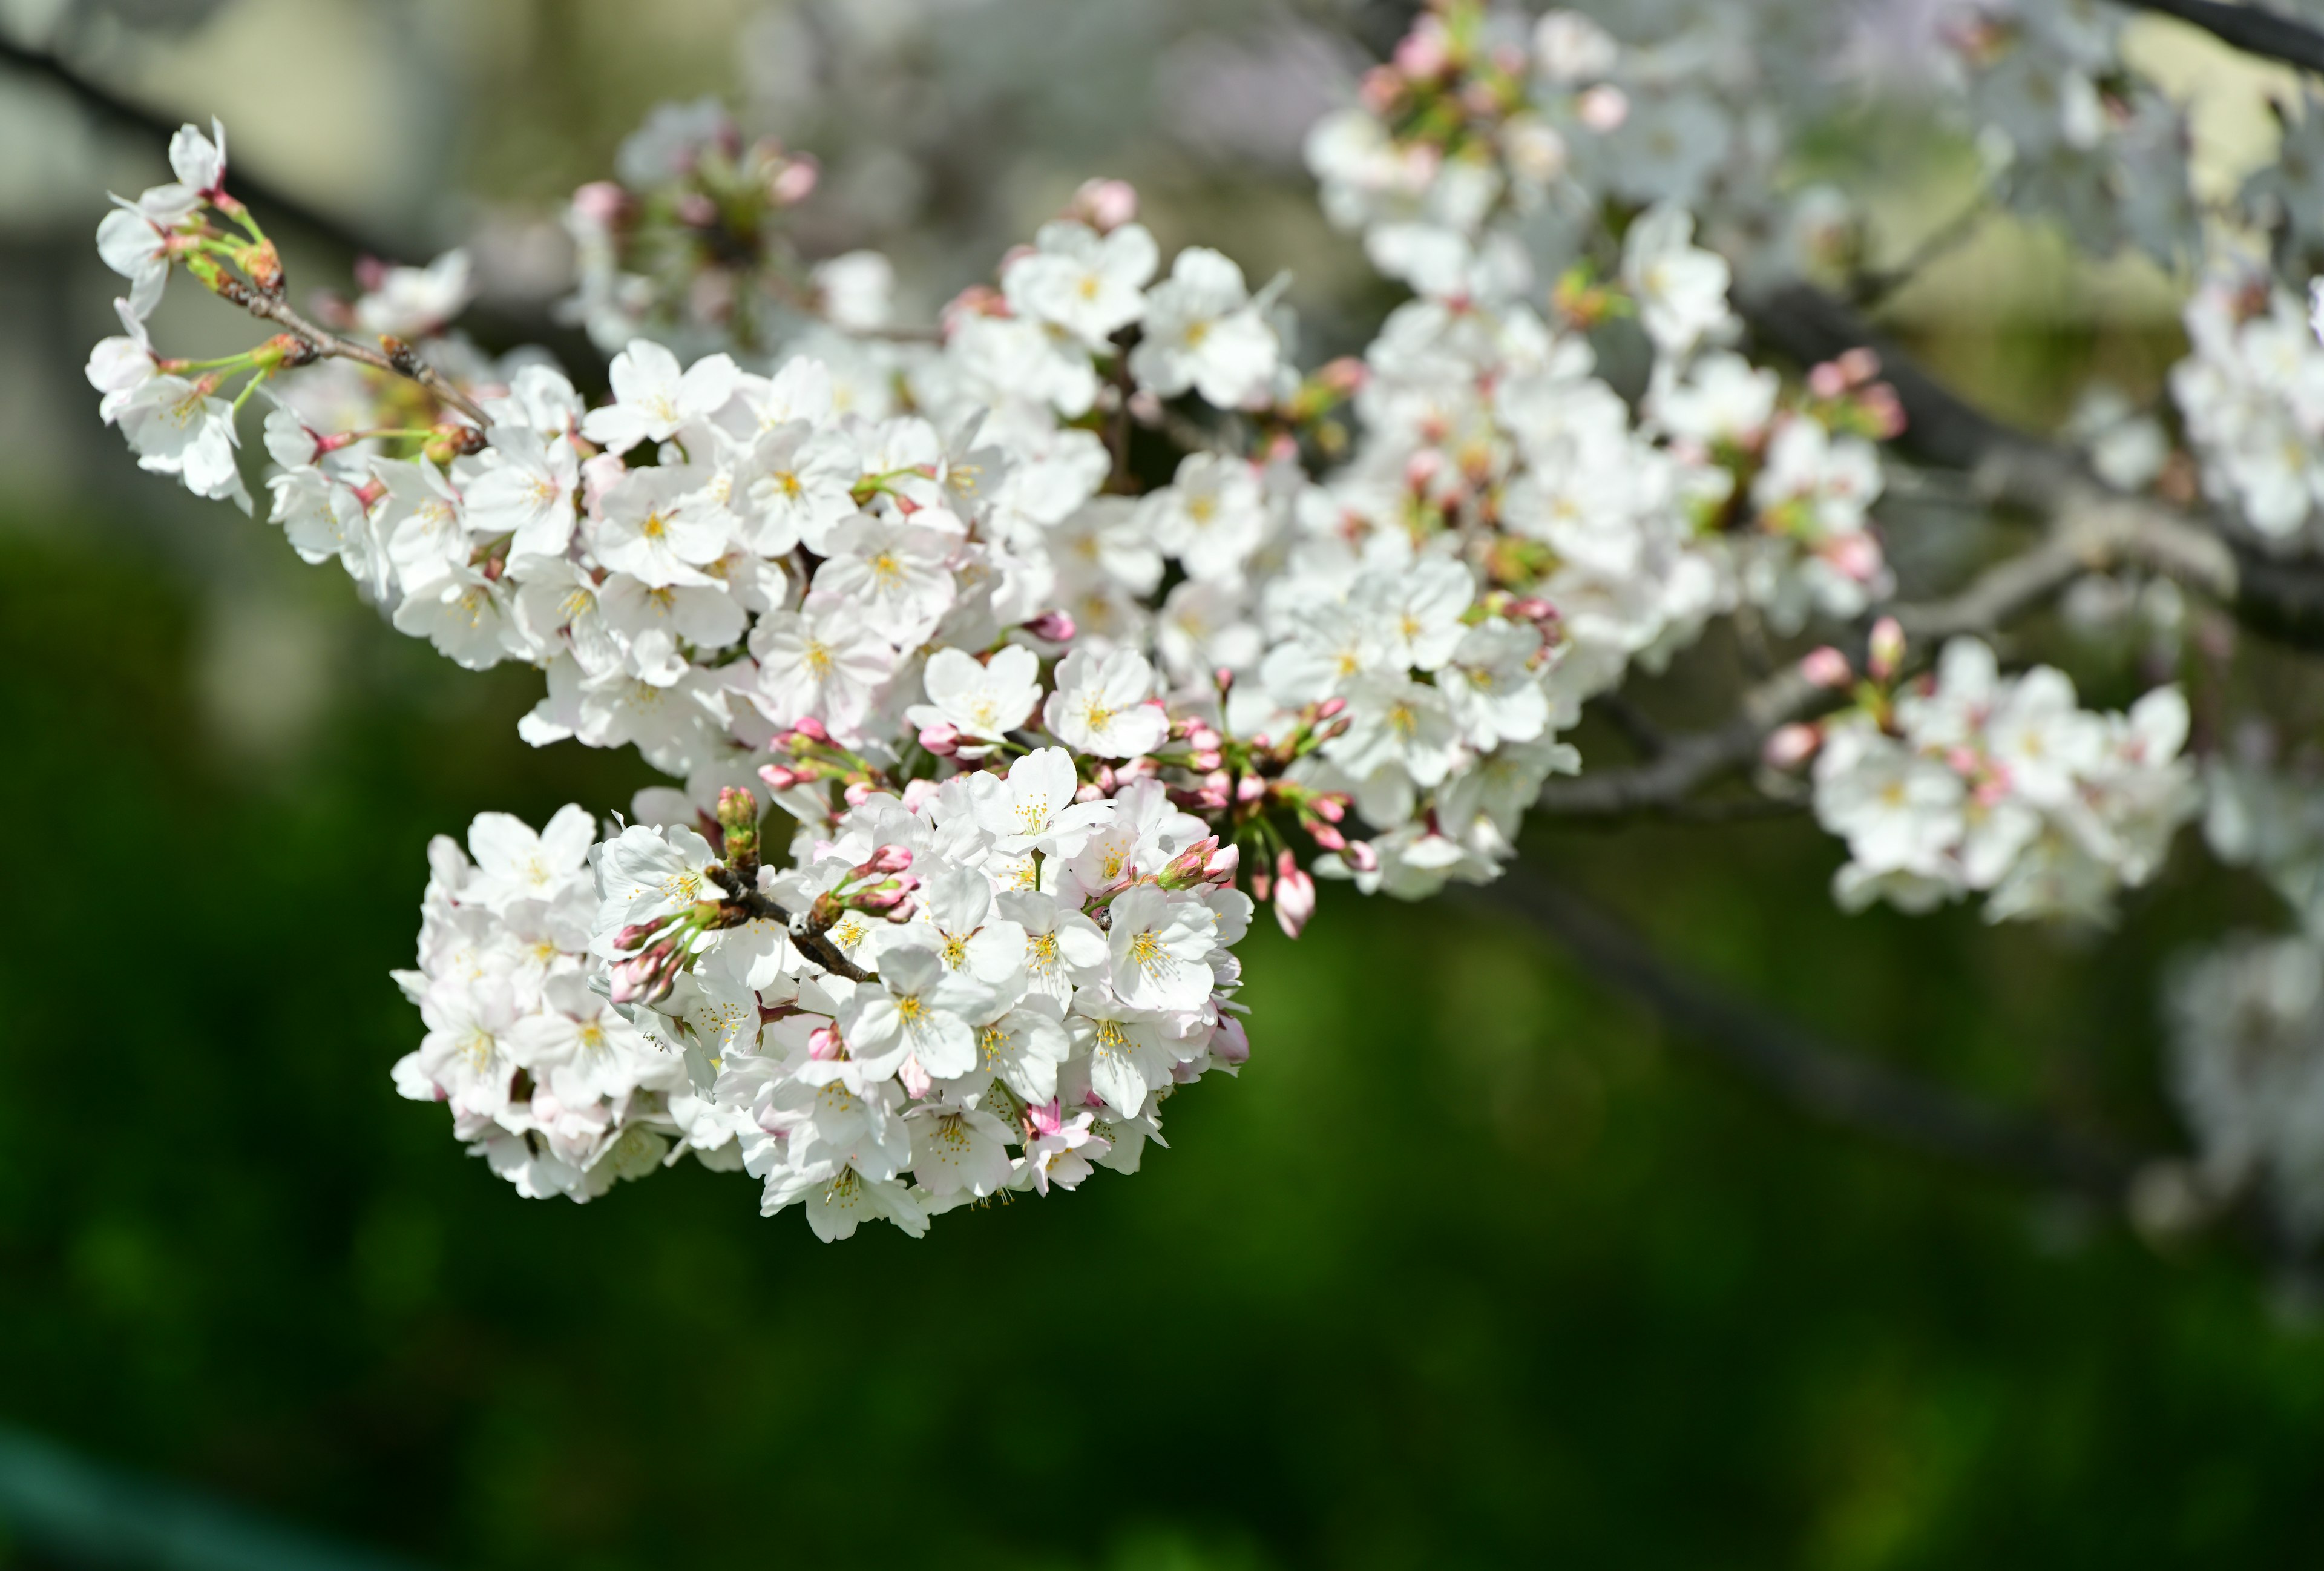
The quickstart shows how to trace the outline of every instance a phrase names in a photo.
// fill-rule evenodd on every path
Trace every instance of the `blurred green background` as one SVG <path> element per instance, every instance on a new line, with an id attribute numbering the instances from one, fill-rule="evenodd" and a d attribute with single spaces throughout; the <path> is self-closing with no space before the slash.
<path id="1" fill-rule="evenodd" d="M 78 360 L 110 324 L 88 241 L 97 181 L 134 189 L 161 163 L 41 91 L 0 77 L 0 819 L 13 827 L 0 999 L 0 1422 L 367 1548 L 438 1566 L 1261 1567 L 2162 1566 L 2304 1562 L 2324 1529 L 2324 1345 L 2313 1308 L 2228 1244 L 2157 1253 L 2108 1214 L 1826 1130 L 1724 1076 L 1536 936 L 1471 906 L 1370 903 L 1333 887 L 1306 938 L 1251 938 L 1252 1064 L 1172 1104 L 1171 1149 L 1075 1195 L 822 1247 L 795 1217 L 761 1222 L 749 1181 L 684 1167 L 585 1207 L 521 1201 L 387 1080 L 420 1027 L 384 973 L 410 960 L 425 840 L 483 810 L 620 806 L 648 774 L 633 758 L 517 741 L 536 675 L 461 673 L 364 611 L 339 574 L 302 569 L 267 529 L 144 478 L 97 426 Z M 2108 936 L 1988 931 L 1972 913 L 1842 918 L 1824 892 L 1837 850 L 1807 824 L 1541 829 L 1529 854 L 1642 929 L 1663 953 L 1871 1054 L 2133 1142 L 2179 1143 L 2157 1082 L 2156 973 L 2177 947 L 2272 915 L 2256 889 L 2210 870 L 2193 845 Z M 75 45 L 156 105 L 240 112 L 224 80 L 281 79 L 304 110 L 255 102 L 236 155 L 354 220 L 438 237 L 478 218 L 530 244 L 546 197 L 591 173 L 653 98 L 735 86 L 724 41 L 791 13 L 732 5 L 483 5 L 249 4 L 109 7 Z M 903 158 L 970 116 L 986 185 L 931 174 L 918 205 L 859 227 L 932 236 L 922 275 L 948 289 L 1094 165 L 1140 178 L 1167 235 L 1222 232 L 1259 273 L 1289 261 L 1325 328 L 1366 305 L 1277 147 L 1208 145 L 1172 124 L 1159 87 L 1111 142 L 1075 142 L 1124 52 L 1194 60 L 1296 45 L 1328 64 L 1385 25 L 1368 9 L 1091 4 L 1075 49 L 1026 61 L 985 34 L 1046 38 L 1065 12 L 1033 0 L 903 5 L 895 48 L 955 118 L 902 138 Z M 1905 301 L 1899 321 L 1966 390 L 2022 419 L 2057 420 L 2092 366 L 2147 393 L 2173 351 L 2156 280 L 2085 290 L 2061 261 L 1974 326 Z M 398 131 L 481 195 L 471 209 L 438 212 L 380 170 L 329 162 L 416 102 Z M 1681 716 L 1724 676 L 1716 643 L 1643 698 Z M 336 109 L 300 53 L 373 39 Z M 20 1533 L 0 1564 L 78 1563 Z M 2093 696 L 2118 699 L 2128 670 L 2085 660 Z M 337 282 L 346 260 L 315 252 L 293 280 Z"/>

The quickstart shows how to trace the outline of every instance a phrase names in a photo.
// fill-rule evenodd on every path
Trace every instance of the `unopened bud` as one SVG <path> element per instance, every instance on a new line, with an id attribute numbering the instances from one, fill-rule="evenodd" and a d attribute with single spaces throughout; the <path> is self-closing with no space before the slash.
<path id="1" fill-rule="evenodd" d="M 821 722 L 811 715 L 797 720 L 791 727 L 794 734 L 818 744 L 828 744 L 830 740 L 829 734 Z"/>
<path id="2" fill-rule="evenodd" d="M 1620 88 L 1606 84 L 1600 84 L 1585 90 L 1575 100 L 1575 113 L 1582 123 L 1590 129 L 1602 134 L 1617 130 L 1627 119 L 1629 112 L 1629 101 Z"/>
<path id="3" fill-rule="evenodd" d="M 798 773 L 779 764 L 771 763 L 761 766 L 758 772 L 759 776 L 772 791 L 785 791 L 799 782 L 800 777 Z"/>
<path id="4" fill-rule="evenodd" d="M 1256 773 L 1246 773 L 1236 782 L 1234 790 L 1235 800 L 1247 805 L 1259 801 L 1267 795 L 1268 784 L 1265 778 Z"/>
<path id="5" fill-rule="evenodd" d="M 1860 386 L 1870 382 L 1879 374 L 1881 363 L 1877 353 L 1868 347 L 1857 347 L 1843 352 L 1834 364 L 1850 387 Z"/>
<path id="6" fill-rule="evenodd" d="M 1381 864 L 1376 848 L 1371 841 L 1351 841 L 1342 855 L 1349 866 L 1356 872 L 1362 873 L 1376 873 Z"/>
<path id="7" fill-rule="evenodd" d="M 941 757 L 952 757 L 957 753 L 960 744 L 960 734 L 957 728 L 948 723 L 941 723 L 920 729 L 918 738 L 920 745 L 930 753 Z"/>
<path id="8" fill-rule="evenodd" d="M 1330 823 L 1337 824 L 1342 821 L 1347 809 L 1346 799 L 1335 794 L 1327 794 L 1315 797 L 1308 804 L 1311 811 Z"/>
<path id="9" fill-rule="evenodd" d="M 1250 1047 L 1246 1030 L 1239 1017 L 1228 1013 L 1222 1016 L 1210 1041 L 1208 1049 L 1213 1059 L 1222 1065 L 1238 1067 L 1249 1060 Z"/>
<path id="10" fill-rule="evenodd" d="M 1063 610 L 1050 610 L 1025 624 L 1025 630 L 1032 636 L 1045 642 L 1061 643 L 1073 642 L 1078 629 L 1073 617 Z"/>
<path id="11" fill-rule="evenodd" d="M 1315 718 L 1319 721 L 1329 721 L 1346 710 L 1348 704 L 1344 698 L 1335 696 L 1323 701 L 1316 707 Z"/>
<path id="12" fill-rule="evenodd" d="M 870 782 L 859 781 L 846 784 L 843 793 L 844 799 L 850 807 L 859 807 L 874 793 L 874 789 Z"/>
<path id="13" fill-rule="evenodd" d="M 1172 858 L 1156 876 L 1156 882 L 1166 890 L 1185 890 L 1206 883 L 1209 860 L 1219 850 L 1219 842 L 1214 835 L 1197 841 Z"/>
<path id="14" fill-rule="evenodd" d="M 1905 639 L 1900 623 L 1893 616 L 1884 616 L 1876 622 L 1870 634 L 1868 659 L 1870 673 L 1876 680 L 1886 681 L 1894 676 L 1902 663 L 1905 651 Z"/>
<path id="15" fill-rule="evenodd" d="M 1134 220 L 1138 211 L 1138 197 L 1133 186 L 1120 179 L 1092 179 L 1084 181 L 1075 192 L 1068 212 L 1101 233 L 1108 233 Z"/>
<path id="16" fill-rule="evenodd" d="M 812 156 L 794 155 L 770 181 L 770 194 L 778 206 L 790 206 L 805 200 L 816 187 L 819 178 L 819 165 Z"/>
<path id="17" fill-rule="evenodd" d="M 1835 362 L 1823 362 L 1813 366 L 1807 375 L 1807 385 L 1811 393 L 1820 399 L 1837 399 L 1848 390 L 1848 381 L 1842 367 Z"/>
<path id="18" fill-rule="evenodd" d="M 1814 725 L 1794 722 L 1779 727 L 1767 737 L 1762 751 L 1763 761 L 1770 767 L 1783 772 L 1795 769 L 1808 761 L 1820 749 L 1821 734 Z"/>
<path id="19" fill-rule="evenodd" d="M 1844 689 L 1853 682 L 1854 675 L 1847 657 L 1836 648 L 1827 645 L 1813 650 L 1802 660 L 1800 669 L 1803 676 L 1816 686 L 1835 689 Z"/>
<path id="20" fill-rule="evenodd" d="M 1231 844 L 1220 847 L 1206 859 L 1204 882 L 1223 887 L 1232 886 L 1238 874 L 1240 866 L 1240 846 Z"/>
<path id="21" fill-rule="evenodd" d="M 1317 845 L 1329 851 L 1337 852 L 1344 850 L 1348 843 L 1344 836 L 1338 828 L 1327 822 L 1319 821 L 1308 825 L 1309 834 Z"/>
<path id="22" fill-rule="evenodd" d="M 890 875 L 903 873 L 912 865 L 913 853 L 905 846 L 891 843 L 879 846 L 870 858 L 854 871 L 859 875 Z"/>
<path id="23" fill-rule="evenodd" d="M 1221 666 L 1213 673 L 1215 683 L 1220 693 L 1223 696 L 1231 690 L 1235 681 L 1235 674 L 1231 668 Z"/>
<path id="24" fill-rule="evenodd" d="M 837 1058 L 843 1049 L 843 1042 L 835 1026 L 824 1026 L 812 1030 L 807 1040 L 807 1054 L 812 1060 L 827 1061 Z"/>
<path id="25" fill-rule="evenodd" d="M 1287 848 L 1277 855 L 1273 901 L 1277 921 L 1287 937 L 1296 939 L 1314 913 L 1317 895 L 1312 877 L 1298 866 L 1293 855 Z"/>

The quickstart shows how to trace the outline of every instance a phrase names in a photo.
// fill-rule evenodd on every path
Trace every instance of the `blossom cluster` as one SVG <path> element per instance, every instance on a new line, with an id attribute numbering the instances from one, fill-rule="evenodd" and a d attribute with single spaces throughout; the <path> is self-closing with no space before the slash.
<path id="1" fill-rule="evenodd" d="M 2160 869 L 2175 831 L 2200 805 L 2191 764 L 2181 756 L 2189 729 L 2189 707 L 2176 687 L 2152 689 L 2124 714 L 2081 709 L 2070 678 L 2050 666 L 2004 677 L 1987 643 L 1965 637 L 1946 643 L 1932 673 L 1896 688 L 1890 686 L 1902 641 L 1886 630 L 1876 637 L 1868 679 L 1858 682 L 1836 650 L 1810 656 L 1811 674 L 1837 686 L 1856 685 L 1858 701 L 1819 725 L 1778 734 L 1770 750 L 1790 762 L 1813 752 L 1813 807 L 1821 825 L 1847 842 L 1850 858 L 1835 874 L 1835 896 L 1850 910 L 1884 900 L 1905 910 L 1924 910 L 1973 891 L 1983 894 L 1988 921 L 2044 916 L 2103 920 L 2117 889 L 2144 883 Z"/>
<path id="2" fill-rule="evenodd" d="M 1097 1165 L 1134 1173 L 1171 1091 L 1216 1067 L 1233 1073 L 1250 1051 L 1231 1000 L 1240 975 L 1230 947 L 1247 931 L 1254 902 L 1232 886 L 1236 859 L 1148 778 L 1108 799 L 1084 799 L 1068 755 L 1054 747 L 1019 756 L 1006 773 L 974 772 L 862 799 L 830 823 L 799 826 L 788 871 L 757 864 L 758 805 L 730 789 L 708 838 L 687 825 L 632 824 L 593 847 L 587 815 L 567 807 L 538 836 L 504 814 L 480 817 L 469 837 L 475 863 L 439 838 L 424 911 L 419 969 L 400 978 L 423 1011 L 430 1033 L 395 1072 L 405 1095 L 448 1103 L 457 1134 L 526 1195 L 586 1198 L 686 1155 L 761 1179 L 763 1214 L 800 1204 L 819 1237 L 845 1238 L 865 1219 L 884 1219 L 917 1235 L 934 1214 L 1007 1193 L 1075 1187 Z"/>
<path id="3" fill-rule="evenodd" d="M 2198 1143 L 2202 1187 L 2215 1202 L 2261 1189 L 2292 1234 L 2305 1243 L 2324 1234 L 2324 944 L 2305 933 L 2279 937 L 2244 934 L 2179 964 L 2166 983 L 2172 1032 L 2172 1087 Z"/>
<path id="4" fill-rule="evenodd" d="M 2303 530 L 2324 498 L 2324 349 L 2302 304 L 2256 265 L 2225 253 L 2208 267 L 2182 310 L 2190 354 L 2171 369 L 2171 387 L 2200 466 L 2204 490 L 2262 535 L 2282 540 Z"/>

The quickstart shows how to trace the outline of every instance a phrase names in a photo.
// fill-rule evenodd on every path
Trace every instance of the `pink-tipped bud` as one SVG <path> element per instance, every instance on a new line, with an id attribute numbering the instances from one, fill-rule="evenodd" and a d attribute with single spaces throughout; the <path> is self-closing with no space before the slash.
<path id="1" fill-rule="evenodd" d="M 805 200 L 815 190 L 819 180 L 819 165 L 812 156 L 794 155 L 770 181 L 770 194 L 778 206 L 790 206 Z"/>
<path id="2" fill-rule="evenodd" d="M 1172 858 L 1156 876 L 1157 884 L 1167 890 L 1183 890 L 1194 887 L 1206 881 L 1208 863 L 1219 848 L 1219 842 L 1214 835 L 1195 842 Z"/>
<path id="3" fill-rule="evenodd" d="M 1906 413 L 1894 388 L 1889 384 L 1882 383 L 1865 388 L 1858 395 L 1858 405 L 1876 436 L 1881 439 L 1893 439 L 1903 433 L 1907 424 Z"/>
<path id="4" fill-rule="evenodd" d="M 1905 638 L 1900 623 L 1893 616 L 1884 616 L 1876 622 L 1870 634 L 1868 655 L 1870 673 L 1876 680 L 1886 681 L 1894 676 L 1902 664 L 1905 651 Z"/>
<path id="5" fill-rule="evenodd" d="M 1025 631 L 1032 636 L 1044 642 L 1064 643 L 1072 642 L 1076 635 L 1077 627 L 1073 616 L 1062 610 L 1051 610 L 1024 624 Z"/>
<path id="6" fill-rule="evenodd" d="M 1620 88 L 1601 83 L 1586 90 L 1578 97 L 1574 105 L 1576 116 L 1587 128 L 1602 134 L 1617 130 L 1627 119 L 1629 112 L 1629 101 Z"/>
<path id="7" fill-rule="evenodd" d="M 918 744 L 929 753 L 938 757 L 952 757 L 957 753 L 961 739 L 958 728 L 945 722 L 921 728 L 918 734 Z"/>
<path id="8" fill-rule="evenodd" d="M 913 864 L 913 853 L 908 847 L 892 843 L 880 846 L 869 859 L 854 871 L 860 875 L 891 875 L 905 873 Z"/>
<path id="9" fill-rule="evenodd" d="M 1834 362 L 1822 362 L 1812 367 L 1807 377 L 1807 385 L 1811 393 L 1820 399 L 1829 400 L 1840 397 L 1848 390 L 1848 380 L 1840 365 Z"/>
<path id="10" fill-rule="evenodd" d="M 1108 233 L 1135 220 L 1139 201 L 1133 187 L 1122 180 L 1094 178 L 1084 181 L 1077 189 L 1067 211 L 1101 233 Z"/>
<path id="11" fill-rule="evenodd" d="M 1444 71 L 1451 59 L 1448 42 L 1441 24 L 1430 25 L 1424 24 L 1406 35 L 1397 45 L 1392 57 L 1393 65 L 1406 79 L 1417 81 L 1434 79 Z"/>
<path id="12" fill-rule="evenodd" d="M 1060 1100 L 1054 1095 L 1047 1104 L 1027 1106 L 1025 1113 L 1026 1122 L 1037 1135 L 1056 1135 L 1064 1126 Z"/>
<path id="13" fill-rule="evenodd" d="M 1220 693 L 1223 698 L 1232 688 L 1236 679 L 1235 673 L 1231 668 L 1221 666 L 1213 672 L 1213 679 Z"/>
<path id="14" fill-rule="evenodd" d="M 1249 1061 L 1250 1046 L 1246 1030 L 1240 1018 L 1232 1015 L 1222 1015 L 1209 1044 L 1208 1049 L 1213 1058 L 1221 1064 L 1238 1067 Z"/>
<path id="15" fill-rule="evenodd" d="M 1403 89 L 1403 78 L 1388 66 L 1374 66 L 1364 73 L 1358 85 L 1358 94 L 1360 103 L 1376 114 L 1384 114 L 1393 107 Z"/>
<path id="16" fill-rule="evenodd" d="M 1250 879 L 1251 894 L 1255 900 L 1263 901 L 1268 899 L 1273 886 L 1272 876 L 1263 869 L 1253 873 Z"/>
<path id="17" fill-rule="evenodd" d="M 1223 755 L 1219 750 L 1213 748 L 1195 752 L 1189 754 L 1186 767 L 1206 772 L 1220 768 L 1223 762 Z"/>
<path id="18" fill-rule="evenodd" d="M 1379 855 L 1371 841 L 1350 841 L 1342 855 L 1349 866 L 1357 873 L 1369 873 L 1377 872 L 1380 864 Z"/>
<path id="19" fill-rule="evenodd" d="M 805 737 L 813 743 L 828 744 L 830 739 L 827 730 L 818 719 L 810 716 L 802 717 L 794 723 L 791 729 L 794 735 Z"/>
<path id="20" fill-rule="evenodd" d="M 1849 386 L 1860 386 L 1869 383 L 1879 375 L 1881 365 L 1877 353 L 1867 347 L 1857 347 L 1843 352 L 1834 363 Z"/>
<path id="21" fill-rule="evenodd" d="M 1858 583 L 1868 583 L 1878 576 L 1883 565 L 1883 557 L 1877 542 L 1869 533 L 1858 531 L 1835 536 L 1827 541 L 1819 554 L 1840 574 Z"/>
<path id="22" fill-rule="evenodd" d="M 897 1071 L 897 1077 L 909 1098 L 917 1100 L 926 1096 L 933 1086 L 933 1079 L 914 1054 L 908 1054 Z"/>
<path id="23" fill-rule="evenodd" d="M 1443 455 L 1434 448 L 1424 448 L 1411 455 L 1405 465 L 1405 476 L 1407 486 L 1415 492 L 1425 492 L 1442 472 L 1444 466 Z"/>
<path id="24" fill-rule="evenodd" d="M 1314 797 L 1309 803 L 1310 809 L 1317 816 L 1334 825 L 1342 822 L 1348 806 L 1346 799 L 1334 793 Z"/>
<path id="25" fill-rule="evenodd" d="M 1204 882 L 1222 887 L 1231 887 L 1238 876 L 1240 866 L 1240 846 L 1231 844 L 1220 847 L 1206 859 L 1204 873 Z"/>
<path id="26" fill-rule="evenodd" d="M 1332 720 L 1347 709 L 1348 704 L 1346 698 L 1340 697 L 1333 697 L 1323 701 L 1316 707 L 1315 717 L 1318 722 Z"/>
<path id="27" fill-rule="evenodd" d="M 1821 733 L 1814 725 L 1794 722 L 1779 727 L 1767 737 L 1762 751 L 1763 761 L 1770 767 L 1781 771 L 1794 770 L 1805 763 L 1821 747 Z"/>
<path id="28" fill-rule="evenodd" d="M 604 494 L 627 474 L 627 467 L 618 454 L 604 451 L 585 460 L 580 465 L 584 505 L 592 517 L 601 515 Z"/>
<path id="29" fill-rule="evenodd" d="M 1236 801 L 1247 805 L 1255 803 L 1264 799 L 1269 788 L 1266 779 L 1255 773 L 1245 773 L 1235 784 L 1234 794 Z"/>
<path id="30" fill-rule="evenodd" d="M 1211 751 L 1220 749 L 1223 739 L 1217 731 L 1205 723 L 1198 721 L 1188 726 L 1186 740 L 1191 747 L 1199 751 Z"/>
<path id="31" fill-rule="evenodd" d="M 846 785 L 843 793 L 844 799 L 850 807 L 859 807 L 874 793 L 874 789 L 870 782 L 858 781 Z"/>
<path id="32" fill-rule="evenodd" d="M 592 181 L 575 190 L 571 204 L 574 212 L 586 221 L 602 227 L 609 227 L 619 219 L 627 203 L 627 195 L 619 185 L 610 181 Z"/>
<path id="33" fill-rule="evenodd" d="M 800 777 L 794 772 L 779 764 L 770 763 L 760 767 L 758 775 L 773 791 L 787 790 L 798 782 Z"/>
<path id="34" fill-rule="evenodd" d="M 1846 656 L 1836 648 L 1827 645 L 1813 650 L 1802 660 L 1800 668 L 1803 675 L 1814 685 L 1837 690 L 1846 688 L 1854 681 L 1854 674 Z"/>
<path id="35" fill-rule="evenodd" d="M 1287 937 L 1296 939 L 1314 913 L 1317 896 L 1313 878 L 1298 866 L 1292 853 L 1287 849 L 1277 855 L 1273 901 L 1277 921 Z"/>
<path id="36" fill-rule="evenodd" d="M 1088 803 L 1105 799 L 1109 792 L 1097 781 L 1085 781 L 1077 786 L 1074 796 L 1075 803 Z"/>
<path id="37" fill-rule="evenodd" d="M 1308 826 L 1310 835 L 1318 846 L 1333 852 L 1344 851 L 1348 844 L 1344 835 L 1335 827 L 1326 822 L 1318 821 Z"/>
<path id="38" fill-rule="evenodd" d="M 818 1027 L 810 1033 L 807 1042 L 808 1058 L 815 1060 L 828 1061 L 837 1058 L 843 1049 L 843 1043 L 835 1026 Z"/>

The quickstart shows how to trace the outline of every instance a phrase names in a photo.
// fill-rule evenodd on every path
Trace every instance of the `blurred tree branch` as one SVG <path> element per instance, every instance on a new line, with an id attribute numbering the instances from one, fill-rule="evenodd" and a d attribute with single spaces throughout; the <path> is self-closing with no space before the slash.
<path id="1" fill-rule="evenodd" d="M 1943 1086 L 1831 1045 L 1796 1024 L 1738 999 L 1667 964 L 1621 922 L 1522 862 L 1471 897 L 1525 920 L 1558 942 L 1591 978 L 1633 998 L 1669 1025 L 1677 1036 L 1795 1108 L 1826 1123 L 1900 1144 L 1932 1156 L 2079 1194 L 2117 1214 L 2147 1157 L 2037 1117 L 1990 1107 Z"/>
<path id="2" fill-rule="evenodd" d="M 2292 17 L 2260 5 L 2222 3 L 2218 0 L 2120 0 L 2123 5 L 2174 17 L 2206 31 L 2239 51 L 2314 71 L 2324 72 L 2324 32 Z"/>

